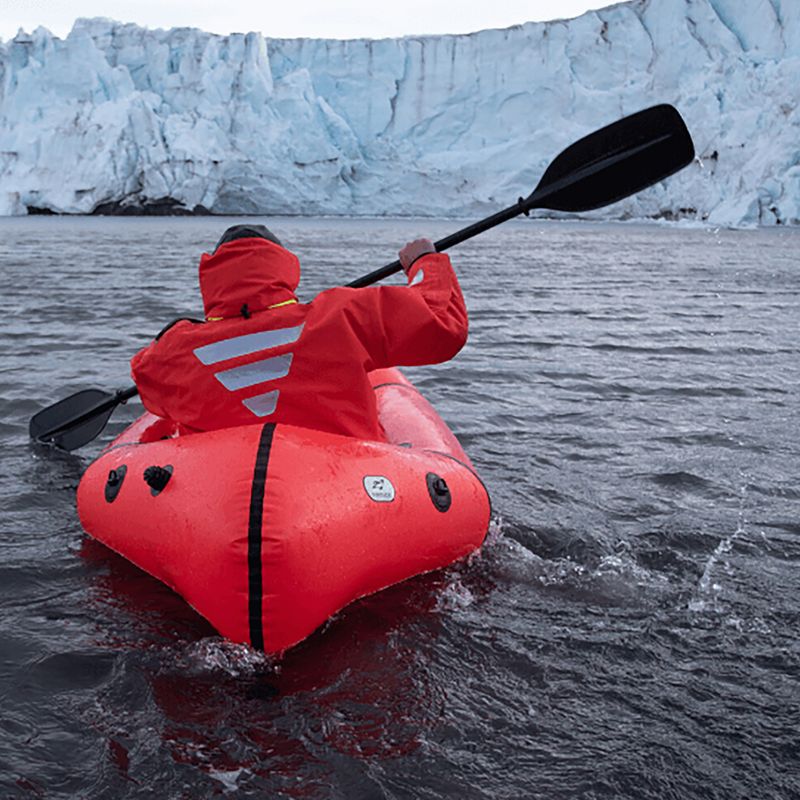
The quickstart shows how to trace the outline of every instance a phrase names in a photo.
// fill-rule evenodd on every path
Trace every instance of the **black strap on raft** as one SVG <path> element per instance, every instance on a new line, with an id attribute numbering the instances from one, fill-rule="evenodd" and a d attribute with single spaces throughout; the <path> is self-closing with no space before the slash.
<path id="1" fill-rule="evenodd" d="M 241 307 L 240 312 L 242 316 L 246 319 L 250 319 L 251 315 L 249 311 L 248 303 L 244 303 Z"/>
<path id="2" fill-rule="evenodd" d="M 266 477 L 275 425 L 269 422 L 262 429 L 257 451 L 251 493 L 248 527 L 248 609 L 250 641 L 253 648 L 264 650 L 263 619 L 262 538 L 262 533 L 264 524 L 263 511 Z"/>
<path id="3" fill-rule="evenodd" d="M 200 320 L 195 318 L 185 317 L 179 317 L 174 319 L 162 328 L 154 338 L 157 341 L 170 329 L 179 322 L 186 321 L 197 324 L 203 324 L 205 320 Z"/>

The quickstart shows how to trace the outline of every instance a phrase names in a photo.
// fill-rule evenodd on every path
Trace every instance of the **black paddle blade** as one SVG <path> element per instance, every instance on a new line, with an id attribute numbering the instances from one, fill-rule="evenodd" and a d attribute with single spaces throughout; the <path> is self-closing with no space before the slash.
<path id="1" fill-rule="evenodd" d="M 78 392 L 44 409 L 33 416 L 29 425 L 29 433 L 32 439 L 45 443 L 51 443 L 62 449 L 72 451 L 94 439 L 104 428 L 119 401 L 117 395 L 95 389 L 90 389 Z"/>
<path id="2" fill-rule="evenodd" d="M 694 157 L 694 145 L 685 124 L 677 110 L 669 104 L 654 106 L 619 120 L 579 140 L 566 149 L 552 162 L 532 194 L 524 202 L 528 208 L 545 208 L 563 211 L 587 211 L 608 205 L 638 192 L 670 176 L 690 163 Z"/>

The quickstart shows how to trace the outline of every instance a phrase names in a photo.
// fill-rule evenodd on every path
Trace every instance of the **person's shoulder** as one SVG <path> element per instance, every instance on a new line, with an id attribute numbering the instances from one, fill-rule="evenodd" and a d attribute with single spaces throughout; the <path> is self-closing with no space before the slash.
<path id="1" fill-rule="evenodd" d="M 174 334 L 181 331 L 194 330 L 197 325 L 205 324 L 205 320 L 188 317 L 178 317 L 166 324 L 154 337 L 154 341 L 159 341 L 168 333 Z"/>
<path id="2" fill-rule="evenodd" d="M 318 313 L 335 305 L 342 305 L 355 300 L 364 289 L 357 289 L 350 287 L 340 286 L 338 287 L 332 287 L 322 291 L 311 300 L 307 305 L 309 313 Z"/>

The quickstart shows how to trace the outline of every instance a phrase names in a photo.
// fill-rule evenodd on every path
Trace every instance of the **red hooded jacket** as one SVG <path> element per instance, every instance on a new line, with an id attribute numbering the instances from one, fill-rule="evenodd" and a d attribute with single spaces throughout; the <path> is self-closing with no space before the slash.
<path id="1" fill-rule="evenodd" d="M 244 238 L 225 243 L 212 255 L 204 254 L 198 267 L 207 323 L 178 322 L 131 359 L 132 374 L 147 410 L 198 431 L 263 422 L 281 422 L 372 440 L 384 439 L 367 373 L 381 367 L 438 363 L 452 358 L 465 344 L 468 326 L 467 311 L 448 256 L 432 253 L 419 258 L 410 269 L 408 285 L 328 289 L 307 304 L 297 302 L 294 293 L 301 277 L 298 257 L 277 244 L 258 238 Z"/>

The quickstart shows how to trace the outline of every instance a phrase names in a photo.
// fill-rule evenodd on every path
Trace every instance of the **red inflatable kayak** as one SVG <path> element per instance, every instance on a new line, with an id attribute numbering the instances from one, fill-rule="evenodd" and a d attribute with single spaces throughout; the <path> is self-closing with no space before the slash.
<path id="1" fill-rule="evenodd" d="M 488 530 L 490 511 L 489 495 L 461 446 L 432 407 L 397 369 L 375 371 L 371 378 L 388 443 L 358 440 L 294 426 L 267 424 L 180 435 L 173 424 L 146 413 L 120 435 L 85 472 L 78 489 L 78 513 L 86 532 L 175 590 L 224 636 L 276 654 L 299 642 L 349 602 L 417 574 L 445 566 L 480 547 Z"/>

